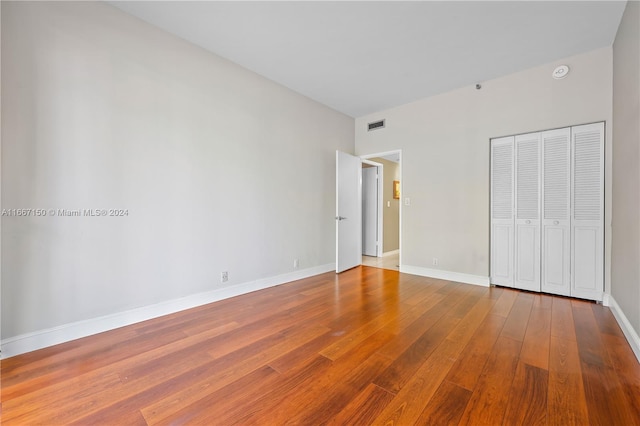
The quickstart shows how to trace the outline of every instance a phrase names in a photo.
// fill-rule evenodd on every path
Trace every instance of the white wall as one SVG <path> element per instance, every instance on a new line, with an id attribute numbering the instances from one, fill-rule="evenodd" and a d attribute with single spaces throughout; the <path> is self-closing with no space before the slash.
<path id="1" fill-rule="evenodd" d="M 2 339 L 7 338 L 221 288 L 220 271 L 229 271 L 229 286 L 292 272 L 294 258 L 300 259 L 300 269 L 331 266 L 335 259 L 335 149 L 353 152 L 354 119 L 334 111 L 100 2 L 2 2 L 2 208 L 85 209 L 128 209 L 128 217 L 2 217 Z"/>
<path id="2" fill-rule="evenodd" d="M 356 151 L 357 155 L 403 149 L 403 198 L 410 197 L 411 205 L 402 209 L 402 261 L 405 271 L 409 266 L 471 275 L 474 282 L 489 275 L 489 139 L 495 137 L 605 120 L 607 124 L 606 146 L 608 163 L 606 167 L 607 197 L 610 192 L 610 162 L 612 98 L 612 48 L 604 48 L 482 83 L 481 91 L 471 86 L 356 119 Z M 551 71 L 559 64 L 568 64 L 572 71 L 565 80 L 552 80 Z M 366 123 L 386 118 L 386 128 L 372 132 L 366 132 Z M 610 239 L 610 200 L 606 201 L 605 235 Z M 606 275 L 609 275 L 610 250 L 607 242 L 606 253 Z M 432 265 L 432 258 L 439 258 L 438 266 Z"/>
<path id="3" fill-rule="evenodd" d="M 628 1 L 613 47 L 613 135 L 614 139 L 613 154 L 613 218 L 611 294 L 628 322 L 627 327 L 633 328 L 635 335 L 622 324 L 628 337 L 636 342 L 632 346 L 640 360 L 640 271 L 640 3 L 636 1 Z"/>

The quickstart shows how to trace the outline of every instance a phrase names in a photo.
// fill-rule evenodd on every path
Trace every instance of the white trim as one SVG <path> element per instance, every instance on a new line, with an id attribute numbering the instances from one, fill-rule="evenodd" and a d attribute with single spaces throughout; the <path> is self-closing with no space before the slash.
<path id="1" fill-rule="evenodd" d="M 400 250 L 398 249 L 396 249 L 394 250 L 382 253 L 382 257 L 386 257 L 394 255 L 399 254 Z"/>
<path id="2" fill-rule="evenodd" d="M 1 341 L 2 359 L 47 347 L 151 319 L 210 303 L 297 280 L 336 270 L 333 263 L 287 273 L 276 276 L 196 294 L 126 311 L 58 326 L 5 339 Z"/>
<path id="3" fill-rule="evenodd" d="M 378 191 L 377 195 L 378 199 L 378 204 L 377 231 L 378 235 L 377 248 L 377 257 L 383 257 L 384 237 L 384 167 L 381 163 L 377 168 L 378 174 L 377 187 Z"/>
<path id="4" fill-rule="evenodd" d="M 609 306 L 614 316 L 622 330 L 630 346 L 639 362 L 640 362 L 640 337 L 620 307 L 611 294 L 605 294 L 603 300 L 603 306 Z"/>
<path id="5" fill-rule="evenodd" d="M 377 158 L 381 158 L 389 155 L 398 153 L 401 154 L 402 149 L 394 149 L 396 150 L 392 150 L 374 153 L 368 154 L 361 154 L 360 157 L 364 159 Z M 401 162 L 401 157 L 400 160 Z"/>
<path id="6" fill-rule="evenodd" d="M 399 272 L 446 280 L 487 287 L 490 287 L 490 281 L 488 276 L 481 276 L 455 272 L 427 268 L 415 266 L 405 265 L 401 264 Z"/>

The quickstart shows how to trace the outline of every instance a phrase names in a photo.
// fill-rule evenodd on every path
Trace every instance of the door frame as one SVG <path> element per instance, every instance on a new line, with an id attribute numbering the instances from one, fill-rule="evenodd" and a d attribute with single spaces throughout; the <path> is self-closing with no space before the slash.
<path id="1" fill-rule="evenodd" d="M 403 229 L 402 222 L 403 224 L 403 210 L 404 200 L 403 196 L 404 192 L 403 165 L 402 149 L 397 149 L 393 150 L 360 155 L 360 159 L 370 161 L 371 158 L 375 158 L 382 157 L 394 154 L 398 154 L 399 161 L 398 162 L 400 180 L 399 221 L 398 225 L 399 239 L 399 246 L 398 250 L 399 258 L 400 271 L 402 271 L 402 265 Z M 383 210 L 384 199 L 380 196 L 380 205 Z M 384 256 L 382 243 L 380 247 L 380 251 Z M 382 215 L 380 215 L 379 219 L 382 224 Z M 381 189 L 382 185 L 380 185 Z"/>
<path id="2" fill-rule="evenodd" d="M 376 257 L 382 257 L 383 253 L 383 202 L 384 204 L 383 195 L 383 184 L 382 186 L 384 169 L 383 164 L 368 160 L 361 157 L 363 163 L 377 168 L 378 178 L 376 183 L 377 199 L 378 200 L 377 207 L 377 224 L 376 222 L 377 236 Z M 363 189 L 362 194 L 364 199 L 364 191 Z"/>

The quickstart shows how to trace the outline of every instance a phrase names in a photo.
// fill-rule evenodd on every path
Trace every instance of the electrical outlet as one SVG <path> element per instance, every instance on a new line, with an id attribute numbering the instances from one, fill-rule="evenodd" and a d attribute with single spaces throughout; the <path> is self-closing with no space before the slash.
<path id="1" fill-rule="evenodd" d="M 435 258 L 432 259 L 432 262 L 433 266 L 438 266 L 438 258 L 433 257 Z"/>
<path id="2" fill-rule="evenodd" d="M 229 278 L 228 275 L 228 271 L 225 271 L 221 272 L 221 281 L 222 283 L 227 282 Z"/>
<path id="3" fill-rule="evenodd" d="M 294 259 L 293 263 L 293 267 L 294 269 L 298 269 L 299 267 L 299 259 Z"/>

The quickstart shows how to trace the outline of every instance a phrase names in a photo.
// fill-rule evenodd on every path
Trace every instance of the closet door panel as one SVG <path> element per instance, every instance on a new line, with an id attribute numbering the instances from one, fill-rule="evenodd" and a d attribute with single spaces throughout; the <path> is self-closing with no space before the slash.
<path id="1" fill-rule="evenodd" d="M 514 284 L 516 288 L 533 291 L 540 291 L 540 132 L 515 136 L 515 272 Z"/>
<path id="2" fill-rule="evenodd" d="M 571 258 L 571 296 L 595 300 L 602 300 L 604 288 L 603 266 L 604 260 L 604 130 L 604 123 L 597 123 L 588 125 L 572 127 L 572 150 L 573 154 L 572 177 L 572 207 Z"/>
<path id="3" fill-rule="evenodd" d="M 537 241 L 538 228 L 534 225 L 529 225 L 519 224 L 517 227 L 517 234 L 516 238 L 518 246 L 516 272 L 517 270 L 516 280 L 518 288 L 529 287 L 528 283 L 535 283 L 538 277 L 537 264 L 538 253 L 539 247 Z"/>
<path id="4" fill-rule="evenodd" d="M 592 298 L 591 293 L 595 297 L 597 292 L 602 292 L 602 281 L 600 277 L 602 270 L 600 266 L 600 248 L 602 244 L 599 234 L 599 230 L 597 226 L 590 226 L 574 226 L 574 287 L 572 295 L 579 297 Z"/>
<path id="5" fill-rule="evenodd" d="M 514 239 L 513 230 L 513 224 L 493 224 L 492 229 L 492 266 L 491 281 L 493 284 L 513 287 L 513 243 Z"/>
<path id="6" fill-rule="evenodd" d="M 514 164 L 513 137 L 491 139 L 491 273 L 491 284 L 513 287 L 514 283 L 514 218 L 513 214 L 514 192 Z"/>
<path id="7" fill-rule="evenodd" d="M 542 132 L 542 223 L 541 244 L 542 248 L 541 257 L 541 291 L 561 295 L 570 295 L 571 288 L 570 281 L 570 249 L 571 245 L 570 212 L 571 128 Z"/>
<path id="8" fill-rule="evenodd" d="M 569 249 L 570 236 L 568 227 L 564 227 L 544 226 L 542 249 L 543 257 L 543 272 L 542 291 L 556 294 L 569 295 L 570 291 L 569 273 L 568 272 L 570 264 Z"/>

